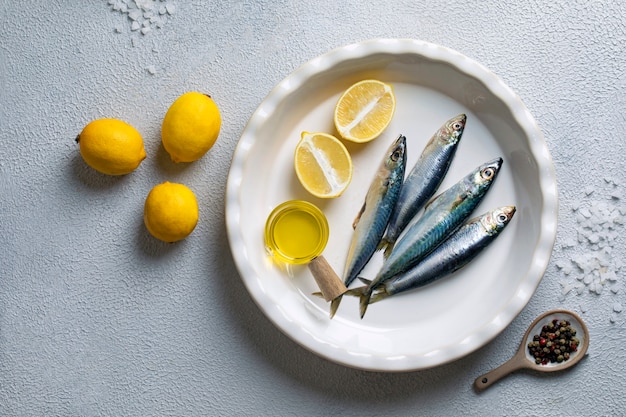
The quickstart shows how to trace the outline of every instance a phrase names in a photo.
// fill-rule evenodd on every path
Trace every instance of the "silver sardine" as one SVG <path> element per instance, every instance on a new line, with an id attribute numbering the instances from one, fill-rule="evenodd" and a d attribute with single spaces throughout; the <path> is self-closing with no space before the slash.
<path id="1" fill-rule="evenodd" d="M 450 237 L 432 251 L 417 264 L 408 270 L 386 281 L 376 289 L 371 298 L 370 303 L 379 301 L 389 296 L 421 287 L 447 276 L 465 266 L 471 261 L 497 238 L 511 220 L 516 210 L 515 206 L 503 206 L 487 212 L 468 221 Z"/>
<path id="2" fill-rule="evenodd" d="M 418 160 L 404 181 L 402 187 L 398 201 L 391 215 L 388 227 L 382 240 L 380 246 L 385 249 L 385 257 L 388 257 L 396 241 L 404 229 L 420 210 L 435 193 L 443 180 L 450 166 L 463 133 L 467 118 L 465 114 L 460 114 L 444 123 L 430 139 L 424 148 Z"/>
<path id="3" fill-rule="evenodd" d="M 376 277 L 368 286 L 360 300 L 361 318 L 365 313 L 372 290 L 387 280 L 407 270 L 420 261 L 455 231 L 469 216 L 485 195 L 496 177 L 503 162 L 502 158 L 497 158 L 480 166 L 454 185 L 437 196 L 426 206 L 423 214 L 418 220 L 409 226 L 407 231 L 397 243 L 390 255 L 385 261 Z"/>
<path id="4" fill-rule="evenodd" d="M 354 281 L 376 251 L 387 226 L 392 211 L 397 201 L 405 174 L 406 158 L 406 136 L 400 135 L 396 141 L 390 146 L 374 177 L 366 195 L 364 203 L 353 224 L 354 231 L 348 253 L 345 268 L 343 274 L 344 283 L 347 287 Z M 340 296 L 331 301 L 331 319 L 334 315 L 341 300 Z"/>

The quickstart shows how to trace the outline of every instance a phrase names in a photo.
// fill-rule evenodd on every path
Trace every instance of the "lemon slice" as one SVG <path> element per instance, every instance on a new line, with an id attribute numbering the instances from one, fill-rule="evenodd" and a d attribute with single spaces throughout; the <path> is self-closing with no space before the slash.
<path id="1" fill-rule="evenodd" d="M 294 164 L 297 177 L 305 189 L 316 197 L 325 198 L 334 198 L 340 196 L 345 190 L 351 181 L 353 168 L 352 160 L 345 146 L 334 136 L 324 133 L 319 133 L 302 132 L 301 139 L 295 148 Z"/>
<path id="2" fill-rule="evenodd" d="M 340 136 L 344 139 L 360 143 L 371 141 L 380 135 L 389 124 L 395 111 L 396 101 L 392 86 L 377 80 L 363 80 L 353 85 L 346 90 L 339 99 L 335 107 L 334 118 L 335 126 Z"/>

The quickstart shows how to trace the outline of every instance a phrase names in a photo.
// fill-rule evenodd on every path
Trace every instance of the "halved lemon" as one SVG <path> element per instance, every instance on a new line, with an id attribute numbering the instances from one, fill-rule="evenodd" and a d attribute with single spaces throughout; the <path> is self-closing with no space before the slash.
<path id="1" fill-rule="evenodd" d="M 315 133 L 302 132 L 300 140 L 295 149 L 294 164 L 297 177 L 305 189 L 316 197 L 325 198 L 334 198 L 340 196 L 348 186 L 352 178 L 353 166 L 351 157 L 344 144 L 335 137 L 328 134 L 319 132 Z"/>
<path id="2" fill-rule="evenodd" d="M 335 126 L 340 136 L 344 139 L 360 143 L 371 141 L 380 135 L 387 127 L 391 121 L 395 111 L 396 101 L 392 85 L 371 79 L 358 82 L 347 89 L 339 99 L 335 107 L 334 118 Z"/>

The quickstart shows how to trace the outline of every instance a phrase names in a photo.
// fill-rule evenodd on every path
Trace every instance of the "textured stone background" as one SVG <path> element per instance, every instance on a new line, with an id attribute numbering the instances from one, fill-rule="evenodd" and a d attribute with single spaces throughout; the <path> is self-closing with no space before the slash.
<path id="1" fill-rule="evenodd" d="M 426 0 L 364 1 L 169 1 L 170 8 L 153 21 L 118 11 L 124 1 L 0 0 L 0 415 L 4 416 L 381 415 L 536 416 L 540 415 L 617 416 L 626 412 L 624 304 L 624 226 L 626 114 L 626 7 L 622 1 L 544 0 L 509 2 Z M 335 47 L 375 37 L 413 37 L 451 47 L 489 67 L 519 94 L 544 131 L 556 167 L 560 199 L 560 221 L 555 251 L 544 280 L 521 315 L 491 344 L 456 362 L 425 371 L 399 374 L 371 373 L 345 368 L 316 357 L 279 332 L 253 303 L 234 268 L 225 233 L 223 196 L 232 152 L 248 118 L 272 87 L 304 62 Z M 590 327 L 592 343 L 586 361 L 570 371 L 548 376 L 519 371 L 478 396 L 470 387 L 475 377 L 510 358 L 526 327 L 539 312 L 562 306 L 582 314 Z M 188 89 L 210 92 L 224 112 L 223 130 L 215 148 L 196 164 L 174 166 L 160 145 L 159 128 L 166 109 L 177 96 Z M 122 178 L 107 178 L 84 166 L 73 139 L 88 121 L 104 116 L 125 119 L 144 134 L 148 156 L 138 171 Z M 175 245 L 161 244 L 147 234 L 141 221 L 143 201 L 150 187 L 164 180 L 182 181 L 195 191 L 202 205 L 199 226 L 187 240 Z M 589 242 L 600 233 L 609 251 L 602 251 Z M 575 259 L 595 281 L 584 278 Z"/>

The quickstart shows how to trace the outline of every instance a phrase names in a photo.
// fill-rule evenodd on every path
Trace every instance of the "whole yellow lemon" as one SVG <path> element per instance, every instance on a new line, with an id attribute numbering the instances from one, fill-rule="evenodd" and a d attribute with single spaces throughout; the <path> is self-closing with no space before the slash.
<path id="1" fill-rule="evenodd" d="M 95 120 L 86 125 L 76 139 L 80 146 L 80 153 L 87 164 L 101 173 L 112 175 L 125 175 L 135 170 L 146 157 L 142 136 L 134 127 L 123 121 L 111 118 L 104 118 Z"/>
<path id="2" fill-rule="evenodd" d="M 199 214 L 198 204 L 195 195 L 192 190 L 182 184 L 165 182 L 152 188 L 146 199 L 144 207 L 144 223 L 149 232 L 156 238 L 166 242 L 173 242 L 181 240 L 187 237 L 194 229 L 197 225 Z"/>
<path id="3" fill-rule="evenodd" d="M 177 98 L 169 108 L 163 120 L 161 132 L 163 145 L 174 162 L 192 162 L 202 157 L 215 143 L 219 134 L 221 125 L 221 117 L 220 112 L 216 104 L 210 96 L 196 92 L 188 92 Z"/>

